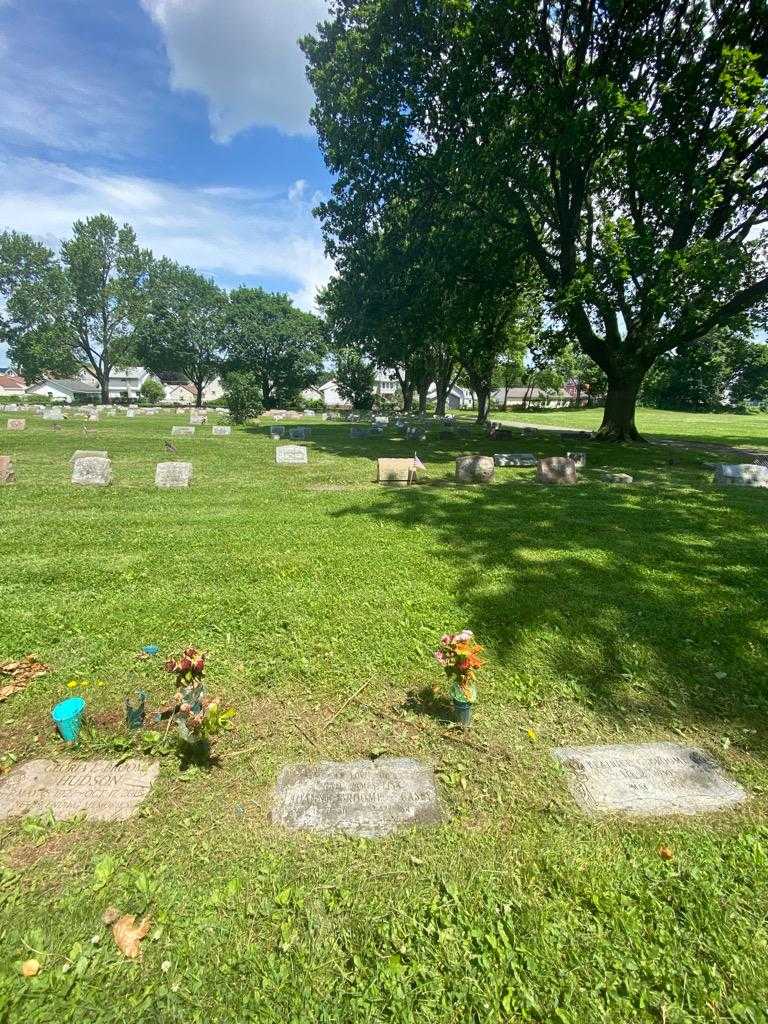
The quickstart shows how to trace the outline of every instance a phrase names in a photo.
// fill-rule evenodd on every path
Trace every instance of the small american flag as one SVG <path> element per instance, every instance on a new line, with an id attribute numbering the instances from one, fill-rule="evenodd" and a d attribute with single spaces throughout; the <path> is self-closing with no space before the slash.
<path id="1" fill-rule="evenodd" d="M 417 454 L 415 452 L 413 462 L 415 470 L 426 470 L 426 466 L 422 463 Z"/>

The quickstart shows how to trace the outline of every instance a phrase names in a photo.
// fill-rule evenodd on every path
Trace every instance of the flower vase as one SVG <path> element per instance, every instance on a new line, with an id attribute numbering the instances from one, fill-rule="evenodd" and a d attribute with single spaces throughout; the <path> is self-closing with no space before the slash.
<path id="1" fill-rule="evenodd" d="M 473 710 L 473 704 L 453 699 L 453 704 L 454 712 L 456 720 L 463 729 L 469 729 Z"/>

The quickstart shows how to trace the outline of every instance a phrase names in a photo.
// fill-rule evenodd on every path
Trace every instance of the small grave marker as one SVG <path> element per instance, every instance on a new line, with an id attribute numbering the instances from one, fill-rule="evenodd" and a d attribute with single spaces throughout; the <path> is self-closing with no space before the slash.
<path id="1" fill-rule="evenodd" d="M 146 763 L 133 759 L 117 765 L 110 761 L 102 760 L 58 764 L 47 760 L 33 760 L 17 766 L 0 781 L 0 820 L 28 815 L 42 815 L 50 812 L 55 820 L 68 820 L 82 814 L 91 821 L 123 821 L 131 817 L 148 794 L 159 773 L 159 762 Z"/>
<path id="2" fill-rule="evenodd" d="M 273 440 L 278 440 L 284 438 L 286 428 L 278 425 L 279 426 L 270 426 L 270 438 Z"/>
<path id="3" fill-rule="evenodd" d="M 714 484 L 719 487 L 736 486 L 759 488 L 768 488 L 768 467 L 749 464 L 722 464 L 715 467 Z"/>
<path id="4" fill-rule="evenodd" d="M 191 413 L 189 419 L 189 425 L 196 426 L 203 425 L 207 424 L 207 414 L 203 413 Z"/>
<path id="5" fill-rule="evenodd" d="M 62 410 L 58 408 L 47 408 L 43 413 L 43 420 L 61 420 L 65 418 Z"/>
<path id="6" fill-rule="evenodd" d="M 193 437 L 195 434 L 195 426 L 173 426 L 171 432 L 172 436 L 183 437 Z"/>
<path id="7" fill-rule="evenodd" d="M 414 480 L 415 476 L 414 458 L 379 458 L 377 462 L 377 483 L 396 486 L 406 486 Z"/>
<path id="8" fill-rule="evenodd" d="M 747 797 L 745 790 L 724 774 L 718 764 L 703 751 L 673 743 L 656 743 L 556 748 L 551 753 L 567 769 L 570 791 L 579 805 L 587 814 L 616 813 L 637 816 L 668 815 L 690 815 L 727 808 L 743 802 Z"/>
<path id="9" fill-rule="evenodd" d="M 108 458 L 96 457 L 84 457 L 76 460 L 73 464 L 71 480 L 72 484 L 96 486 L 105 486 L 112 483 L 112 464 Z"/>
<path id="10" fill-rule="evenodd" d="M 0 456 L 0 485 L 11 484 L 16 482 L 14 466 L 10 456 Z"/>
<path id="11" fill-rule="evenodd" d="M 493 458 L 496 466 L 505 468 L 516 467 L 527 467 L 532 468 L 537 466 L 537 459 L 535 455 L 531 453 L 496 453 Z"/>
<path id="12" fill-rule="evenodd" d="M 292 439 L 308 440 L 311 436 L 311 428 L 300 426 L 298 427 L 289 428 L 289 437 Z"/>
<path id="13" fill-rule="evenodd" d="M 633 483 L 633 478 L 631 475 L 623 473 L 617 473 L 605 472 L 601 474 L 603 482 L 627 485 Z"/>
<path id="14" fill-rule="evenodd" d="M 537 461 L 537 482 L 548 484 L 576 484 L 576 465 L 571 459 L 562 457 L 552 457 Z"/>
<path id="15" fill-rule="evenodd" d="M 164 462 L 156 465 L 155 486 L 162 489 L 188 488 L 192 478 L 193 468 L 190 462 Z"/>
<path id="16" fill-rule="evenodd" d="M 212 436 L 220 437 L 229 436 L 231 435 L 231 427 L 222 425 L 214 425 L 212 428 Z"/>
<path id="17" fill-rule="evenodd" d="M 308 453 L 306 447 L 295 445 L 285 445 L 276 447 L 276 464 L 308 464 Z"/>
<path id="18" fill-rule="evenodd" d="M 573 461 L 577 469 L 585 468 L 587 463 L 587 453 L 582 451 L 567 451 L 567 457 Z"/>
<path id="19" fill-rule="evenodd" d="M 374 761 L 363 760 L 346 763 L 323 762 L 313 765 L 294 765 L 284 768 L 277 781 L 271 817 L 274 823 L 293 830 L 304 829 L 326 833 L 338 833 L 365 838 L 381 838 L 401 827 L 438 824 L 442 817 L 432 771 L 412 758 L 381 758 Z"/>
<path id="20" fill-rule="evenodd" d="M 26 419 L 20 418 L 22 419 L 7 419 L 7 429 L 13 431 L 20 431 L 25 430 L 26 426 Z"/>
<path id="21" fill-rule="evenodd" d="M 455 465 L 455 480 L 460 483 L 477 484 L 489 483 L 493 480 L 495 469 L 494 460 L 491 456 L 473 455 L 457 457 Z"/>

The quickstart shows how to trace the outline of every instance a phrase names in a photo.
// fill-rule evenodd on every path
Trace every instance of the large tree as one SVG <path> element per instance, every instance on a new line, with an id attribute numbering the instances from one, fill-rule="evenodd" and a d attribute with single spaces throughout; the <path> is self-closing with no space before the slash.
<path id="1" fill-rule="evenodd" d="M 338 252 L 356 247 L 394 202 L 450 211 L 450 216 L 502 232 L 511 250 L 522 245 L 544 279 L 551 316 L 561 318 L 581 347 L 607 375 L 608 387 L 601 436 L 612 439 L 637 439 L 635 404 L 644 377 L 661 354 L 710 336 L 713 330 L 766 301 L 768 290 L 765 224 L 768 213 L 768 17 L 765 0 L 429 0 L 414 5 L 390 0 L 337 0 L 317 37 L 303 41 L 317 100 L 313 115 L 328 164 L 337 176 L 331 199 L 320 208 L 324 230 Z"/>
<path id="2" fill-rule="evenodd" d="M 226 326 L 227 370 L 252 373 L 260 385 L 263 404 L 266 409 L 293 403 L 301 391 L 315 383 L 321 371 L 326 348 L 325 328 L 318 316 L 297 309 L 287 295 L 268 292 L 260 288 L 239 287 L 231 292 Z"/>
<path id="3" fill-rule="evenodd" d="M 113 367 L 126 367 L 135 357 L 134 328 L 142 314 L 152 253 L 139 247 L 133 229 L 127 224 L 120 227 L 110 216 L 102 214 L 74 223 L 72 238 L 62 243 L 58 262 L 53 253 L 30 236 L 7 231 L 0 236 L 0 278 L 8 305 L 3 327 L 12 358 L 33 380 L 45 372 L 73 372 L 82 368 L 98 382 L 104 404 L 109 402 L 109 379 Z"/>
<path id="4" fill-rule="evenodd" d="M 154 264 L 149 277 L 148 297 L 144 315 L 137 330 L 136 347 L 138 356 L 147 368 L 156 373 L 169 371 L 183 374 L 196 388 L 196 405 L 201 407 L 205 386 L 217 378 L 221 370 L 227 313 L 227 295 L 216 284 L 193 269 L 164 258 Z"/>

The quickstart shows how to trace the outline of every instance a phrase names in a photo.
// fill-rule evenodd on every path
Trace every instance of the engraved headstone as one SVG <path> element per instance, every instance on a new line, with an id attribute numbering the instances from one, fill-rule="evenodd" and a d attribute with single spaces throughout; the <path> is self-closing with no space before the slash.
<path id="1" fill-rule="evenodd" d="M 628 485 L 633 483 L 633 478 L 630 474 L 620 473 L 602 472 L 602 479 L 604 482 L 611 483 Z"/>
<path id="2" fill-rule="evenodd" d="M 26 427 L 26 419 L 7 419 L 7 429 L 13 431 L 23 431 Z"/>
<path id="3" fill-rule="evenodd" d="M 569 787 L 575 800 L 584 811 L 590 814 L 605 812 L 636 816 L 667 815 L 690 815 L 727 808 L 742 802 L 747 798 L 746 790 L 725 775 L 719 765 L 703 751 L 673 743 L 656 743 L 556 748 L 551 753 L 567 770 Z"/>
<path id="4" fill-rule="evenodd" d="M 280 440 L 285 436 L 285 432 L 286 428 L 282 426 L 277 425 L 270 427 L 270 438 L 273 440 Z"/>
<path id="5" fill-rule="evenodd" d="M 377 483 L 398 486 L 406 486 L 413 481 L 415 473 L 413 458 L 379 458 L 377 462 Z"/>
<path id="6" fill-rule="evenodd" d="M 457 457 L 455 465 L 455 478 L 458 483 L 488 483 L 493 480 L 495 468 L 492 456 L 472 455 Z"/>
<path id="7" fill-rule="evenodd" d="M 273 823 L 291 829 L 306 829 L 326 833 L 340 833 L 361 838 L 377 838 L 385 836 L 401 827 L 436 824 L 443 820 L 432 771 L 412 758 L 382 758 L 344 763 L 323 762 L 313 765 L 294 765 L 285 767 L 277 780 L 271 816 Z"/>
<path id="8" fill-rule="evenodd" d="M 173 426 L 171 432 L 172 436 L 181 437 L 193 437 L 195 434 L 195 426 Z"/>
<path id="9" fill-rule="evenodd" d="M 67 820 L 80 815 L 91 821 L 123 821 L 131 817 L 148 794 L 159 773 L 159 762 L 145 763 L 135 758 L 119 764 L 104 760 L 74 762 L 62 765 L 46 760 L 34 760 L 18 765 L 0 781 L 0 820 L 28 815 L 39 816 L 50 812 L 55 820 Z"/>
<path id="10" fill-rule="evenodd" d="M 531 453 L 496 453 L 494 456 L 494 462 L 497 467 L 503 467 L 507 468 L 514 467 L 535 467 L 537 464 L 537 459 L 535 455 Z"/>
<path id="11" fill-rule="evenodd" d="M 768 488 L 768 467 L 749 464 L 722 464 L 715 467 L 714 484 L 719 487 L 736 486 L 759 488 Z"/>
<path id="12" fill-rule="evenodd" d="M 212 436 L 220 437 L 227 436 L 231 436 L 231 427 L 222 425 L 214 425 L 212 428 Z"/>
<path id="13" fill-rule="evenodd" d="M 128 409 L 126 412 L 126 418 L 135 418 L 136 416 L 136 410 L 132 409 Z"/>
<path id="14" fill-rule="evenodd" d="M 64 416 L 63 412 L 60 408 L 56 407 L 54 408 L 46 408 L 43 414 L 43 420 L 62 420 Z"/>
<path id="15" fill-rule="evenodd" d="M 10 484 L 16 482 L 14 466 L 10 456 L 0 456 L 0 485 Z"/>
<path id="16" fill-rule="evenodd" d="M 285 445 L 276 447 L 276 464 L 307 464 L 308 460 L 307 448 L 302 446 L 294 445 Z"/>
<path id="17" fill-rule="evenodd" d="M 573 461 L 577 469 L 585 468 L 587 463 L 587 456 L 586 452 L 580 451 L 567 451 L 567 457 Z"/>
<path id="18" fill-rule="evenodd" d="M 73 463 L 79 459 L 84 458 L 91 458 L 108 459 L 108 452 L 106 451 L 77 450 L 70 459 L 70 463 Z"/>
<path id="19" fill-rule="evenodd" d="M 193 426 L 204 425 L 207 423 L 207 414 L 203 413 L 191 413 L 189 419 L 189 424 Z"/>
<path id="20" fill-rule="evenodd" d="M 71 479 L 72 484 L 82 485 L 103 486 L 109 485 L 112 481 L 112 464 L 108 458 L 94 457 L 79 458 L 74 462 Z"/>
<path id="21" fill-rule="evenodd" d="M 155 485 L 160 489 L 187 488 L 191 482 L 193 469 L 192 464 L 187 462 L 164 462 L 156 465 Z"/>
<path id="22" fill-rule="evenodd" d="M 576 484 L 576 465 L 571 459 L 562 457 L 552 457 L 539 460 L 537 464 L 537 479 L 540 483 L 551 484 Z"/>
<path id="23" fill-rule="evenodd" d="M 289 429 L 289 436 L 291 439 L 304 440 L 310 439 L 311 433 L 311 428 L 300 426 Z"/>

